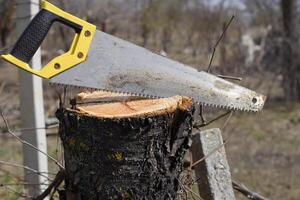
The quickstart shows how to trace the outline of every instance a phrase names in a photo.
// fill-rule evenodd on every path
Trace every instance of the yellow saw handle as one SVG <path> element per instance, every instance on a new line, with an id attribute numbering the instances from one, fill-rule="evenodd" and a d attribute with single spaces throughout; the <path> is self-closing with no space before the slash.
<path id="1" fill-rule="evenodd" d="M 86 60 L 91 43 L 96 30 L 95 26 L 64 11 L 58 8 L 46 1 L 41 1 L 41 9 L 37 15 L 33 19 L 24 31 L 14 46 L 10 54 L 1 55 L 2 58 L 20 68 L 38 76 L 48 79 Z M 70 48 L 67 52 L 53 59 L 40 70 L 32 69 L 28 64 L 40 46 L 54 22 L 60 22 L 74 29 L 75 31 L 75 35 Z"/>

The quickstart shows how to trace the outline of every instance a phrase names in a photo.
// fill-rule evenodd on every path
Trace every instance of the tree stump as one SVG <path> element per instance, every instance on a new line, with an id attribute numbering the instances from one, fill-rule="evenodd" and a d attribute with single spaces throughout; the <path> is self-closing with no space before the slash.
<path id="1" fill-rule="evenodd" d="M 191 98 L 177 96 L 163 99 L 137 99 L 137 97 L 123 96 L 112 93 L 86 93 L 78 95 L 77 104 L 69 108 L 61 108 L 56 112 L 60 123 L 59 133 L 64 147 L 65 163 L 66 170 L 65 187 L 67 199 L 85 200 L 129 199 L 161 200 L 170 199 L 177 199 L 178 192 L 181 188 L 179 177 L 183 169 L 183 161 L 184 155 L 191 145 L 192 118 L 194 110 Z"/>

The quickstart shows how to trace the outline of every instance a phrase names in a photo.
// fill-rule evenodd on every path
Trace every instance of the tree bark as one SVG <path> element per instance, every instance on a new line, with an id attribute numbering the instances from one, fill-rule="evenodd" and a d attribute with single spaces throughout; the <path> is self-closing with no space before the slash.
<path id="1" fill-rule="evenodd" d="M 153 100 L 147 99 L 137 100 L 133 98 L 116 96 L 110 93 L 109 95 L 89 94 L 80 94 L 80 101 L 86 103 L 73 103 L 72 108 L 60 108 L 57 112 L 57 116 L 60 121 L 60 128 L 59 132 L 64 148 L 66 173 L 65 184 L 65 193 L 68 199 L 76 200 L 83 199 L 95 200 L 102 199 L 137 199 L 154 200 L 177 199 L 177 194 L 180 189 L 179 176 L 183 169 L 183 158 L 191 143 L 192 116 L 194 110 L 191 99 L 183 97 L 175 97 Z M 107 97 L 112 97 L 107 104 L 100 101 L 104 98 L 107 102 Z"/>

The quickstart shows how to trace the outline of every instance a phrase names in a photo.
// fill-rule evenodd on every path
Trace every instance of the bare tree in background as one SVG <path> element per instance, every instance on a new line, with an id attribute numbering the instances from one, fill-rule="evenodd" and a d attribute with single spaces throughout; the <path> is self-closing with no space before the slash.
<path id="1" fill-rule="evenodd" d="M 269 23 L 275 22 L 278 17 L 278 6 L 279 0 L 243 0 L 243 2 L 246 8 L 248 13 L 253 17 L 254 15 L 254 18 L 252 18 L 251 23 L 252 26 L 267 26 L 271 24 Z"/>
<path id="2" fill-rule="evenodd" d="M 299 41 L 299 37 L 297 33 L 297 27 L 296 22 L 298 13 L 297 12 L 296 0 L 281 0 L 281 6 L 283 26 L 284 38 L 285 43 L 286 43 L 285 47 L 284 56 L 285 65 L 282 71 L 283 79 L 283 87 L 285 92 L 285 96 L 287 100 L 300 100 L 300 71 L 299 52 L 298 47 Z"/>
<path id="3" fill-rule="evenodd" d="M 280 78 L 283 91 L 284 99 L 289 101 L 293 100 L 295 101 L 300 100 L 300 61 L 299 57 L 300 53 L 298 49 L 299 41 L 299 26 L 297 22 L 299 18 L 298 8 L 299 0 L 257 0 L 249 1 L 245 0 L 244 3 L 251 17 L 250 26 L 253 27 L 269 27 L 267 35 L 265 39 L 263 55 L 261 62 L 264 72 L 268 71 L 274 74 Z"/>
<path id="4" fill-rule="evenodd" d="M 144 47 L 147 46 L 148 42 L 151 32 L 153 24 L 152 22 L 155 20 L 150 20 L 154 18 L 155 10 L 156 12 L 157 8 L 155 4 L 152 0 L 147 1 L 149 2 L 143 2 L 143 5 L 140 14 L 140 22 L 139 24 L 141 32 L 142 44 Z"/>
<path id="5" fill-rule="evenodd" d="M 1 17 L 0 24 L 0 32 L 1 46 L 3 47 L 7 45 L 7 39 L 9 35 L 12 31 L 13 27 L 13 17 L 15 9 L 14 5 L 15 1 L 13 0 L 10 1 L 6 0 L 2 0 L 1 2 L 0 0 L 0 13 Z"/>

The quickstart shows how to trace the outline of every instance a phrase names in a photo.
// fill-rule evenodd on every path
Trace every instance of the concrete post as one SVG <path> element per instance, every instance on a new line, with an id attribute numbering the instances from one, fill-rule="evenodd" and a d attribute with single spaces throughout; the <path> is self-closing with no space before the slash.
<path id="1" fill-rule="evenodd" d="M 196 133 L 193 139 L 192 151 L 193 153 L 193 163 L 203 158 L 207 158 L 195 166 L 195 170 L 198 186 L 200 193 L 201 197 L 206 200 L 235 200 L 232 184 L 231 175 L 225 152 L 225 148 L 219 145 L 223 145 L 223 141 L 220 129 L 211 129 L 203 131 Z"/>
<path id="2" fill-rule="evenodd" d="M 23 71 L 19 71 L 20 89 L 20 105 L 21 113 L 22 127 L 45 127 L 43 93 L 42 82 L 41 78 L 32 75 Z M 16 0 L 17 8 L 16 6 L 17 18 L 17 35 L 19 36 L 24 30 L 32 18 L 39 10 L 39 0 Z M 47 175 L 48 169 L 47 157 L 44 155 L 24 145 L 23 150 L 23 159 L 24 165 L 34 169 Z M 36 130 L 24 131 L 22 134 L 22 138 L 28 142 L 29 142 L 41 150 L 47 153 L 46 135 L 46 131 L 41 129 Z M 25 170 L 25 181 L 36 184 L 47 183 L 47 179 L 43 177 Z M 37 185 L 33 187 L 29 185 L 26 189 L 29 196 L 35 196 L 43 191 L 46 185 Z M 31 68 L 37 69 L 41 68 L 41 55 L 39 49 L 30 63 Z"/>

